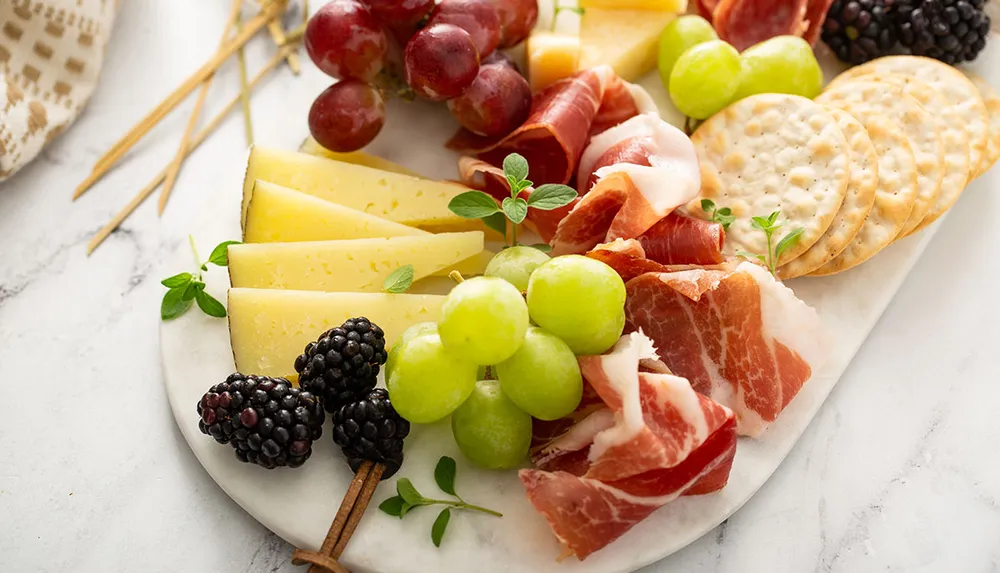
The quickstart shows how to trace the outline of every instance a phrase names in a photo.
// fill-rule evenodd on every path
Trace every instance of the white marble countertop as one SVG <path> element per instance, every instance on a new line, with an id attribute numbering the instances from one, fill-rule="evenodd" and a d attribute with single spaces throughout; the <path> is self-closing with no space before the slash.
<path id="1" fill-rule="evenodd" d="M 83 117 L 34 163 L 0 188 L 0 438 L 0 571 L 204 571 L 291 572 L 290 547 L 242 511 L 203 471 L 177 430 L 162 385 L 158 345 L 159 263 L 185 239 L 185 225 L 221 182 L 234 180 L 219 170 L 239 164 L 244 148 L 241 120 L 236 115 L 188 161 L 164 219 L 148 204 L 89 259 L 84 253 L 87 239 L 170 158 L 187 121 L 185 112 L 171 115 L 86 197 L 71 204 L 70 193 L 103 151 L 202 62 L 214 48 L 226 6 L 201 0 L 123 2 L 102 81 Z M 953 211 L 812 425 L 769 483 L 733 518 L 688 548 L 644 572 L 1000 572 L 1000 467 L 995 450 L 1000 440 L 997 406 L 1000 401 L 1000 313 L 996 245 L 1000 244 L 1000 191 L 975 182 Z M 316 73 L 294 81 L 287 70 L 275 75 L 254 97 L 256 139 L 278 146 L 294 147 L 305 133 L 305 109 L 324 84 Z M 237 73 L 231 65 L 223 71 L 208 101 L 217 108 L 235 91 Z M 250 62 L 259 64 L 272 49 L 262 37 L 250 50 Z"/>

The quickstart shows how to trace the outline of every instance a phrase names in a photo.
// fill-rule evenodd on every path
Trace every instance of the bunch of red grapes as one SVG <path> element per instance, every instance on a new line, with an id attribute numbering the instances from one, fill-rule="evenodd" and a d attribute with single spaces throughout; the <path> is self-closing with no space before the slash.
<path id="1" fill-rule="evenodd" d="M 538 0 L 412 0 L 333 0 L 312 16 L 305 31 L 305 46 L 318 68 L 339 81 L 319 95 L 309 113 L 309 128 L 314 138 L 327 149 L 343 152 L 361 149 L 379 133 L 385 123 L 385 97 L 395 95 L 414 95 L 434 101 L 446 101 L 450 111 L 462 126 L 479 135 L 494 137 L 506 135 L 522 124 L 529 114 L 532 99 L 530 87 L 511 59 L 498 49 L 513 47 L 526 39 L 538 19 Z"/>

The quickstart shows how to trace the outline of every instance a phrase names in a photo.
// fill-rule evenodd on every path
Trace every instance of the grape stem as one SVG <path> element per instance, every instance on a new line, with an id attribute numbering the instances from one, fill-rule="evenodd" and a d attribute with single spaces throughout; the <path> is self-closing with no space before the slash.
<path id="1" fill-rule="evenodd" d="M 453 270 L 448 275 L 452 280 L 459 284 L 464 282 L 464 278 L 459 271 Z"/>
<path id="2" fill-rule="evenodd" d="M 468 510 L 476 511 L 499 517 L 503 517 L 502 513 L 490 509 L 475 505 L 470 504 L 466 502 L 459 497 L 459 501 L 442 500 L 426 498 L 425 501 L 429 502 L 429 504 L 440 504 Z"/>

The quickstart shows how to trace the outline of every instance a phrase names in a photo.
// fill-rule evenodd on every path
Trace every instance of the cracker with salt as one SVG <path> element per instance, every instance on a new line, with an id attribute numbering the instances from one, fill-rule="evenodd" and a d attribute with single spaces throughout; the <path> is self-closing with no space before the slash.
<path id="1" fill-rule="evenodd" d="M 916 56 L 888 56 L 873 60 L 865 64 L 849 69 L 839 76 L 831 85 L 837 84 L 841 81 L 858 78 L 872 73 L 895 73 L 907 78 L 925 83 L 942 94 L 960 119 L 968 137 L 970 148 L 970 179 L 979 175 L 986 164 L 986 151 L 989 138 L 989 115 L 979 91 L 973 83 L 955 68 L 934 59 Z"/>
<path id="2" fill-rule="evenodd" d="M 766 216 L 778 210 L 784 223 L 781 235 L 800 227 L 804 229 L 798 241 L 783 253 L 778 263 L 785 264 L 802 254 L 815 244 L 831 225 L 844 199 L 849 181 L 850 155 L 848 144 L 835 119 L 821 105 L 802 97 L 778 94 L 762 94 L 748 97 L 731 105 L 702 124 L 692 137 L 701 164 L 702 178 L 701 198 L 710 198 L 720 207 L 729 207 L 736 218 L 726 233 L 726 251 L 731 254 L 740 251 L 762 254 L 769 252 L 765 234 L 751 225 L 753 216 Z M 696 205 L 690 212 L 702 212 Z M 779 241 L 783 236 L 774 236 L 774 242 Z"/>
<path id="3" fill-rule="evenodd" d="M 847 112 L 836 108 L 827 109 L 835 118 L 849 145 L 851 156 L 850 178 L 846 196 L 832 224 L 819 241 L 803 254 L 778 270 L 778 277 L 784 280 L 808 274 L 830 261 L 846 248 L 855 237 L 867 218 L 873 206 L 878 182 L 878 155 L 866 129 L 862 124 Z"/>
<path id="4" fill-rule="evenodd" d="M 989 116 L 989 134 L 984 162 L 980 167 L 980 172 L 984 173 L 994 165 L 1000 158 L 1000 96 L 994 88 L 982 78 L 973 74 L 968 74 L 970 78 L 981 94 Z"/>
<path id="5" fill-rule="evenodd" d="M 849 269 L 869 259 L 892 242 L 908 218 L 916 198 L 917 176 L 917 165 L 909 141 L 893 123 L 885 118 L 867 114 L 860 120 L 869 134 L 878 156 L 878 180 L 873 207 L 864 223 L 851 243 L 833 260 L 812 272 L 809 276 L 821 276 L 833 274 Z M 850 104 L 844 109 L 850 114 Z"/>
<path id="6" fill-rule="evenodd" d="M 849 82 L 842 82 L 824 91 L 815 101 L 834 107 L 841 107 L 847 103 L 851 104 L 851 113 L 857 117 L 875 115 L 885 117 L 895 123 L 909 140 L 918 165 L 917 197 L 908 219 L 900 231 L 900 235 L 905 235 L 916 228 L 935 204 L 940 193 L 944 170 L 944 148 L 933 118 L 913 97 L 905 94 L 898 88 L 887 83 L 867 80 L 866 77 Z"/>

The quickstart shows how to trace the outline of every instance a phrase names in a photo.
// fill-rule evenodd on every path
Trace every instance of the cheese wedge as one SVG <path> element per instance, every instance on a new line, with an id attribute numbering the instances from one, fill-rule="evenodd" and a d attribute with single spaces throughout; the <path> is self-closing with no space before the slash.
<path id="1" fill-rule="evenodd" d="M 228 309 L 231 342 L 237 370 L 242 373 L 295 378 L 294 361 L 309 342 L 314 341 L 326 330 L 338 326 L 351 317 L 365 316 L 385 330 L 387 347 L 391 347 L 406 328 L 416 323 L 437 320 L 444 297 L 435 295 L 348 293 L 329 293 L 305 291 L 234 288 L 229 290 Z"/>
<path id="2" fill-rule="evenodd" d="M 313 137 L 308 137 L 299 147 L 300 152 L 329 159 L 360 165 L 391 172 L 417 177 L 421 177 L 421 175 L 389 160 L 360 151 L 342 153 L 329 150 L 323 147 Z"/>
<path id="3" fill-rule="evenodd" d="M 594 8 L 629 10 L 668 11 L 676 13 L 682 13 L 686 12 L 688 4 L 687 0 L 579 0 L 579 5 L 586 10 Z"/>
<path id="4" fill-rule="evenodd" d="M 497 253 L 490 250 L 484 250 L 475 255 L 433 274 L 436 276 L 448 276 L 453 270 L 458 272 L 467 278 L 473 276 L 483 275 L 488 264 Z"/>
<path id="5" fill-rule="evenodd" d="M 251 149 L 244 181 L 244 215 L 248 196 L 255 180 L 264 180 L 385 219 L 412 226 L 456 227 L 468 231 L 473 223 L 452 213 L 448 208 L 449 200 L 469 189 L 457 184 L 434 181 L 291 151 L 285 151 L 255 146 Z"/>
<path id="6" fill-rule="evenodd" d="M 264 243 L 332 240 L 408 236 L 430 236 L 427 232 L 387 220 L 264 181 L 258 181 L 247 195 L 247 207 L 243 238 L 243 243 Z"/>
<path id="7" fill-rule="evenodd" d="M 660 35 L 665 26 L 677 16 L 674 12 L 666 11 L 587 8 L 582 18 L 580 35 L 581 51 L 580 69 L 587 69 L 604 64 L 610 65 L 619 76 L 629 81 L 635 81 L 656 67 Z"/>
<path id="8" fill-rule="evenodd" d="M 482 232 L 468 232 L 435 235 L 312 242 L 248 244 L 229 246 L 228 266 L 232 287 L 303 290 L 335 292 L 382 292 L 383 283 L 390 274 L 407 264 L 413 266 L 413 280 L 418 280 L 448 268 L 484 251 L 484 237 Z"/>
<path id="9" fill-rule="evenodd" d="M 526 44 L 526 54 L 529 84 L 533 93 L 537 93 L 557 81 L 575 74 L 579 69 L 581 50 L 580 36 L 576 35 L 551 33 L 547 32 L 535 32 L 529 38 Z"/>

